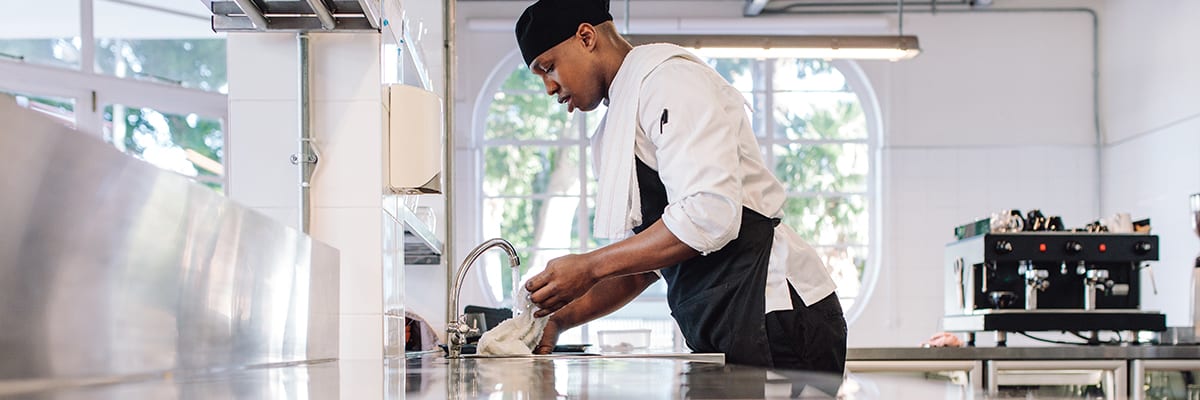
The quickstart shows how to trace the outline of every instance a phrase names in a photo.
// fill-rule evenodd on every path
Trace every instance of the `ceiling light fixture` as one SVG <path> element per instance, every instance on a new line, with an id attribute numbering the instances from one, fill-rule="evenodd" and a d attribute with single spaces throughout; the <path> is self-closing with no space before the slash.
<path id="1" fill-rule="evenodd" d="M 917 36 L 760 36 L 738 35 L 628 35 L 626 39 L 635 45 L 654 43 L 670 43 L 693 49 L 698 55 L 715 58 L 800 58 L 833 59 L 896 60 L 910 59 L 921 53 Z"/>
<path id="2" fill-rule="evenodd" d="M 910 59 L 920 54 L 921 50 L 917 36 L 903 34 L 903 0 L 897 0 L 898 35 L 704 35 L 625 35 L 631 44 L 670 43 L 694 49 L 698 55 L 715 58 L 795 58 L 889 60 L 894 61 Z M 626 33 L 628 33 L 628 8 L 626 14 Z"/>

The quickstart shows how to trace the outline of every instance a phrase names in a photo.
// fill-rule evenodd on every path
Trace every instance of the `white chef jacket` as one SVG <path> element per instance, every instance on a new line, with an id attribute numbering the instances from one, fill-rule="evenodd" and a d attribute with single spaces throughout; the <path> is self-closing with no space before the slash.
<path id="1" fill-rule="evenodd" d="M 667 228 L 684 243 L 704 255 L 719 250 L 738 236 L 743 206 L 771 218 L 782 218 L 786 192 L 764 163 L 747 112 L 744 97 L 709 66 L 680 58 L 673 58 L 661 64 L 642 81 L 635 139 L 635 155 L 648 166 L 658 172 L 667 192 L 668 204 L 662 217 Z M 789 281 L 807 306 L 834 293 L 835 284 L 818 255 L 793 229 L 782 223 L 775 228 L 765 290 L 765 312 L 793 309 L 787 285 Z M 663 111 L 667 109 L 667 123 L 662 123 Z M 605 129 L 603 121 L 599 129 Z"/>

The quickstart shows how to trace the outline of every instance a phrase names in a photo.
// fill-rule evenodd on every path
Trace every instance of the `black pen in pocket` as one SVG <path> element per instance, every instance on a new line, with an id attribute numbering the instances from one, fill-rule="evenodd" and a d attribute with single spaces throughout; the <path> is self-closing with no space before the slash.
<path id="1" fill-rule="evenodd" d="M 664 109 L 661 115 L 660 120 L 660 135 L 664 133 L 664 127 L 665 125 L 668 121 L 668 109 Z"/>

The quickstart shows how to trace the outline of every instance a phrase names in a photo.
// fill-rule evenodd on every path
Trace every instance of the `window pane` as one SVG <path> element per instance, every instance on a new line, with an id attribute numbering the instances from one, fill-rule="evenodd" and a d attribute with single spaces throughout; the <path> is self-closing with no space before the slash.
<path id="1" fill-rule="evenodd" d="M 868 249 L 862 246 L 846 246 L 842 247 L 815 247 L 837 285 L 837 293 L 844 309 L 849 309 L 852 304 L 852 298 L 857 297 L 860 293 L 862 277 L 865 271 Z"/>
<path id="2" fill-rule="evenodd" d="M 130 107 L 121 105 L 111 105 L 104 108 L 104 139 L 119 149 L 162 168 L 192 177 L 210 177 L 215 179 L 202 179 L 202 183 L 215 189 L 221 187 L 220 180 L 224 175 L 224 135 L 220 120 L 201 117 L 195 114 L 182 115 L 163 113 L 147 108 Z"/>
<path id="3" fill-rule="evenodd" d="M 585 120 L 585 133 L 584 138 L 589 138 L 596 133 L 600 123 L 606 115 L 607 110 L 607 106 L 601 103 L 597 108 L 591 112 L 586 112 L 580 113 Z"/>
<path id="4" fill-rule="evenodd" d="M 730 83 L 741 92 L 750 92 L 755 90 L 755 81 L 756 75 L 755 60 L 747 58 L 715 58 L 707 60 L 708 64 L 714 68 L 723 78 Z"/>
<path id="5" fill-rule="evenodd" d="M 790 140 L 813 139 L 865 139 L 867 135 L 866 121 L 860 105 L 852 93 L 806 92 L 782 92 L 775 95 L 776 100 L 774 116 L 776 124 L 776 137 L 782 137 Z"/>
<path id="6" fill-rule="evenodd" d="M 813 245 L 867 245 L 869 222 L 865 195 L 853 195 L 849 196 L 833 196 L 789 197 L 784 206 L 784 222 L 794 229 L 805 240 Z"/>
<path id="7" fill-rule="evenodd" d="M 483 201 L 483 237 L 499 237 L 507 239 L 517 248 L 579 248 L 578 236 L 574 234 L 576 219 L 576 210 L 580 203 L 580 197 L 553 197 L 546 199 L 522 199 L 490 198 Z"/>
<path id="8" fill-rule="evenodd" d="M 742 92 L 748 104 L 752 106 L 751 112 L 749 116 L 753 130 L 756 136 L 762 138 L 765 134 L 766 129 L 765 124 L 769 115 L 766 111 L 768 93 L 764 92 Z"/>
<path id="9" fill-rule="evenodd" d="M 16 93 L 0 92 L 2 94 L 12 96 L 19 106 L 44 113 L 56 118 L 71 127 L 75 127 L 74 99 L 68 98 L 61 98 L 49 96 L 32 96 Z"/>
<path id="10" fill-rule="evenodd" d="M 9 1 L 4 3 L 4 10 L 0 15 L 0 59 L 7 60 L 17 59 L 29 63 L 79 69 L 81 55 L 80 28 L 80 2 L 76 0 L 41 0 L 39 1 Z"/>
<path id="11" fill-rule="evenodd" d="M 227 93 L 226 62 L 226 42 L 223 35 L 212 32 L 209 12 L 201 2 L 163 2 L 152 7 L 98 0 L 95 4 L 96 54 L 96 72 L 211 91 Z"/>
<path id="12" fill-rule="evenodd" d="M 541 94 L 529 94 L 497 92 L 490 105 L 484 139 L 536 140 L 578 139 L 578 135 L 567 130 L 571 122 L 565 106 L 557 103 L 554 97 Z"/>
<path id="13" fill-rule="evenodd" d="M 587 179 L 584 184 L 586 188 L 586 193 L 589 198 L 594 198 L 598 185 L 598 181 L 595 173 L 593 153 L 592 148 L 588 145 L 585 149 L 585 153 L 586 157 L 583 166 Z"/>
<path id="14" fill-rule="evenodd" d="M 523 60 L 516 60 L 513 65 L 510 73 L 500 87 L 500 92 L 511 92 L 532 91 L 545 94 L 545 87 L 542 79 L 533 73 L 523 64 Z"/>
<path id="15" fill-rule="evenodd" d="M 512 306 L 512 283 L 513 279 L 507 258 L 501 251 L 490 251 L 485 253 L 474 268 L 484 268 L 486 278 L 494 296 L 507 306 Z M 517 253 L 520 258 L 519 275 L 517 279 L 523 281 L 541 271 L 549 260 L 569 254 L 572 251 L 565 249 L 518 249 Z"/>
<path id="16" fill-rule="evenodd" d="M 790 192 L 865 192 L 867 188 L 867 175 L 869 171 L 869 159 L 866 143 L 818 144 L 803 144 L 794 143 L 786 145 L 774 145 L 774 152 L 776 159 L 775 174 Z"/>
<path id="17" fill-rule="evenodd" d="M 777 59 L 775 66 L 775 79 L 773 83 L 774 90 L 789 92 L 793 91 L 814 92 L 836 92 L 851 93 L 844 76 L 827 61 L 819 59 L 792 59 Z"/>
<path id="18" fill-rule="evenodd" d="M 558 195 L 578 195 L 581 190 L 579 171 L 579 148 L 575 146 L 495 146 L 485 148 L 483 192 L 486 196 L 547 194 Z"/>

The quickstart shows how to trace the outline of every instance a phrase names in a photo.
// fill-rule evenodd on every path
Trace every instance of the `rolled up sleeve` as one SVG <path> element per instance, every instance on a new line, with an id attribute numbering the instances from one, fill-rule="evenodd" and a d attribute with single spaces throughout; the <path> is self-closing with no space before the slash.
<path id="1" fill-rule="evenodd" d="M 662 218 L 667 228 L 684 243 L 704 255 L 719 250 L 738 236 L 742 211 L 742 189 L 739 162 L 738 132 L 749 122 L 739 94 L 714 79 L 722 79 L 705 66 L 676 59 L 662 65 L 649 76 L 642 88 L 639 109 L 639 124 L 655 146 L 658 172 L 667 191 L 668 203 Z M 661 121 L 665 109 L 668 122 Z"/>

